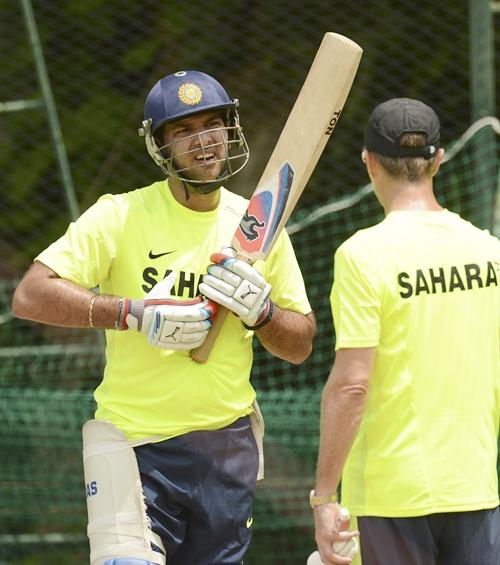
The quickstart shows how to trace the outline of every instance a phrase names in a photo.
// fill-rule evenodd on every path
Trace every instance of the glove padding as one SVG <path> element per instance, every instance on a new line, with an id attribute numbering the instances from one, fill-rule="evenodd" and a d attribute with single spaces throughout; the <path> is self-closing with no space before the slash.
<path id="1" fill-rule="evenodd" d="M 151 345 L 166 349 L 181 350 L 189 350 L 200 346 L 205 339 L 212 324 L 211 320 L 216 312 L 217 308 L 216 304 L 200 296 L 193 300 L 187 301 L 180 301 L 168 298 L 176 277 L 176 273 L 172 273 L 153 287 L 146 299 L 129 301 L 129 311 L 126 315 L 125 319 L 129 328 L 138 330 L 145 335 Z"/>
<path id="2" fill-rule="evenodd" d="M 270 301 L 269 296 L 272 288 L 270 284 L 266 282 L 262 275 L 248 263 L 222 253 L 215 253 L 210 258 L 213 263 L 207 268 L 208 274 L 203 276 L 203 281 L 199 287 L 202 294 L 217 303 L 225 307 L 241 318 L 246 327 L 251 328 L 258 325 L 268 314 L 270 307 Z"/>

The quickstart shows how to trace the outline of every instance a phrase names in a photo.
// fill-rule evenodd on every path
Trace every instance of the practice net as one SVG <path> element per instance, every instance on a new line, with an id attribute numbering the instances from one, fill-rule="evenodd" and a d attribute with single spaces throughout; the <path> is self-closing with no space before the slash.
<path id="1" fill-rule="evenodd" d="M 103 335 L 96 331 L 59 329 L 14 319 L 10 310 L 10 300 L 17 281 L 0 281 L 0 420 L 2 424 L 2 440 L 0 444 L 0 564 L 28 564 L 42 563 L 78 565 L 88 563 L 85 496 L 81 457 L 81 424 L 94 414 L 92 391 L 99 382 L 103 367 Z M 308 492 L 313 487 L 315 464 L 318 446 L 320 393 L 334 358 L 334 340 L 329 302 L 333 270 L 333 254 L 339 244 L 357 230 L 379 222 L 384 216 L 369 185 L 317 207 L 299 210 L 287 225 L 305 278 L 310 300 L 319 322 L 312 356 L 301 366 L 293 366 L 273 358 L 257 345 L 252 379 L 266 420 L 266 478 L 258 487 L 254 513 L 254 538 L 244 564 L 277 564 L 303 563 L 314 547 L 313 522 L 308 506 Z M 468 129 L 459 140 L 447 148 L 447 158 L 436 180 L 437 197 L 444 206 L 483 227 L 488 227 L 498 236 L 500 232 L 499 175 L 500 124 L 496 118 L 483 118 Z"/>

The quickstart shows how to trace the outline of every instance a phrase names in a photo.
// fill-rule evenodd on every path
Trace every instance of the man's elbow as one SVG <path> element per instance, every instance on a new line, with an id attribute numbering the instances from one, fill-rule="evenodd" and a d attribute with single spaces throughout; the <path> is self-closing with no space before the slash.
<path id="1" fill-rule="evenodd" d="M 298 365 L 305 361 L 311 354 L 312 350 L 312 342 L 299 348 L 294 348 L 290 353 L 286 360 L 292 364 Z"/>
<path id="2" fill-rule="evenodd" d="M 300 364 L 309 358 L 313 349 L 313 341 L 317 331 L 317 327 L 314 313 L 311 312 L 305 316 L 306 328 L 304 338 L 300 343 L 300 347 L 295 347 L 290 354 L 291 356 L 289 362 L 296 365 Z"/>
<path id="3" fill-rule="evenodd" d="M 339 386 L 338 393 L 351 400 L 364 403 L 368 396 L 369 389 L 368 382 L 360 381 L 350 383 L 346 383 Z"/>
<path id="4" fill-rule="evenodd" d="M 11 307 L 13 315 L 17 318 L 24 319 L 29 319 L 29 312 L 31 311 L 30 302 L 27 294 L 21 282 L 21 284 L 16 289 L 12 298 Z"/>

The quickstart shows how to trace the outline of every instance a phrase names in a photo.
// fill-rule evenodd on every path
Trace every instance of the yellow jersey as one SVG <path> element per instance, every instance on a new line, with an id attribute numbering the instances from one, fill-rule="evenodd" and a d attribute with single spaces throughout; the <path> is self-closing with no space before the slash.
<path id="1" fill-rule="evenodd" d="M 193 298 L 199 294 L 198 287 L 210 261 L 210 255 L 229 243 L 248 204 L 247 200 L 222 188 L 220 203 L 216 209 L 206 212 L 192 211 L 176 201 L 168 186 L 168 179 L 121 195 L 104 195 L 75 222 L 70 225 L 66 233 L 36 258 L 62 277 L 87 288 L 99 287 L 101 293 L 136 299 L 144 298 L 154 285 L 174 270 L 178 275 L 171 293 L 180 299 Z M 166 439 L 191 431 L 218 429 L 251 412 L 251 406 L 256 394 L 250 382 L 253 332 L 246 330 L 238 318 L 230 313 L 206 364 L 198 364 L 191 359 L 188 351 L 163 350 L 149 345 L 145 336 L 135 331 L 106 330 L 106 363 L 103 380 L 94 392 L 97 404 L 96 419 L 110 420 L 132 440 L 152 437 Z M 306 314 L 311 311 L 300 270 L 288 236 L 284 231 L 266 261 L 257 262 L 255 266 L 272 286 L 271 298 L 279 307 Z"/>
<path id="2" fill-rule="evenodd" d="M 408 517 L 443 512 L 477 510 L 499 505 L 496 464 L 500 409 L 500 241 L 449 211 L 435 212 L 392 211 L 379 225 L 358 232 L 340 246 L 335 255 L 335 273 L 331 299 L 336 335 L 336 349 L 376 347 L 376 354 L 366 410 L 343 473 L 342 484 L 343 503 L 357 516 Z"/>

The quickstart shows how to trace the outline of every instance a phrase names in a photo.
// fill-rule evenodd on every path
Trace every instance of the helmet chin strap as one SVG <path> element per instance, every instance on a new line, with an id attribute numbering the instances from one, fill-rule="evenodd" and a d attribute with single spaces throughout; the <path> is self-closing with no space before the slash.
<path id="1" fill-rule="evenodd" d="M 185 200 L 188 201 L 190 197 L 190 193 L 188 188 L 191 189 L 198 194 L 206 195 L 210 194 L 214 192 L 220 188 L 220 182 L 216 181 L 200 184 L 191 184 L 183 180 L 182 183 L 185 195 Z"/>
<path id="2" fill-rule="evenodd" d="M 193 185 L 189 185 L 193 187 L 194 191 L 198 193 L 199 194 L 210 194 L 214 192 L 220 188 L 221 184 L 219 180 L 214 180 L 216 181 L 213 181 L 201 184 Z"/>

